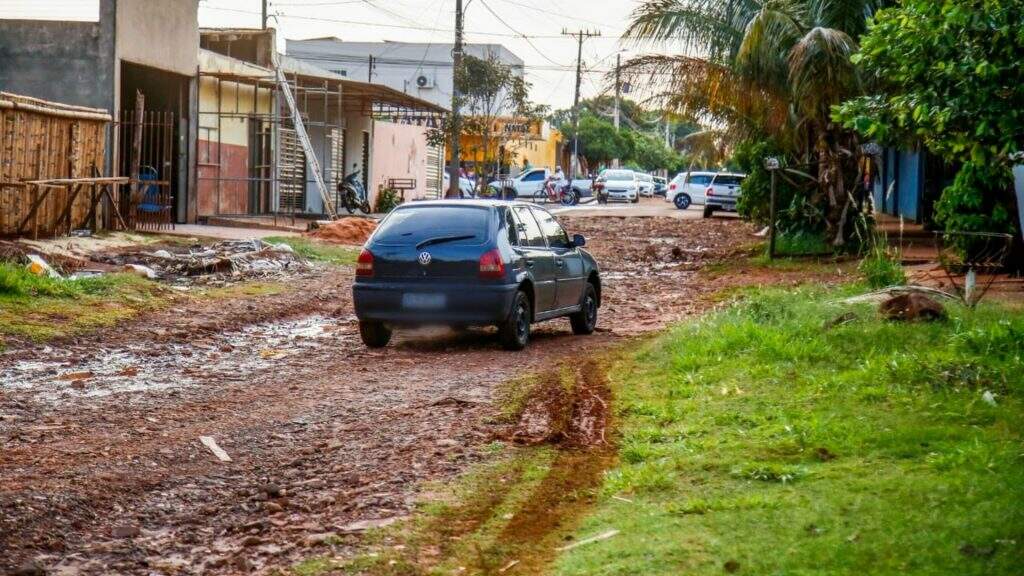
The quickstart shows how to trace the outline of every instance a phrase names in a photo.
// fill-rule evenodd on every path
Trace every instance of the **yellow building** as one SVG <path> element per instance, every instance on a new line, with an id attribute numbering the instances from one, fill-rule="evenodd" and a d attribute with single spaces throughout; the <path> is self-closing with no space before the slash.
<path id="1" fill-rule="evenodd" d="M 460 158 L 468 168 L 475 169 L 485 163 L 491 164 L 501 155 L 503 171 L 518 172 L 527 164 L 532 167 L 544 167 L 553 169 L 558 165 L 564 141 L 563 134 L 544 120 L 522 122 L 507 118 L 495 119 L 491 132 L 494 136 L 488 146 L 489 150 L 486 151 L 481 136 L 464 134 L 460 141 Z"/>

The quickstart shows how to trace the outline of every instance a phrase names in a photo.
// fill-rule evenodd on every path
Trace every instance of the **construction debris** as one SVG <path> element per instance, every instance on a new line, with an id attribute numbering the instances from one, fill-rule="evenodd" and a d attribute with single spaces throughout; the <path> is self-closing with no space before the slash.
<path id="1" fill-rule="evenodd" d="M 27 268 L 31 273 L 40 276 L 48 276 L 52 278 L 61 278 L 61 275 L 56 271 L 40 256 L 33 254 L 28 254 L 27 257 L 29 261 Z"/>
<path id="2" fill-rule="evenodd" d="M 376 220 L 368 218 L 352 217 L 347 217 L 325 224 L 309 233 L 309 235 L 323 241 L 338 244 L 361 245 L 366 242 L 378 225 Z"/>
<path id="3" fill-rule="evenodd" d="M 206 246 L 197 244 L 179 251 L 172 247 L 152 251 L 134 250 L 95 254 L 91 257 L 93 261 L 120 267 L 124 270 L 147 277 L 180 284 L 222 284 L 235 281 L 282 276 L 312 271 L 312 264 L 297 255 L 291 247 L 285 244 L 271 244 L 258 240 L 228 240 Z"/>
<path id="4" fill-rule="evenodd" d="M 200 436 L 199 438 L 201 443 L 205 446 L 222 462 L 231 462 L 232 460 L 228 454 L 219 446 L 213 437 L 209 436 Z"/>

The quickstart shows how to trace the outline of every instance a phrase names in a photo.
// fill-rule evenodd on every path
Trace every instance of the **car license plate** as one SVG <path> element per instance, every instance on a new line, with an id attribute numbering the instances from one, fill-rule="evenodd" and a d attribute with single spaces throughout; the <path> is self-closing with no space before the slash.
<path id="1" fill-rule="evenodd" d="M 425 310 L 434 310 L 443 309 L 446 305 L 446 296 L 443 294 L 430 294 L 408 293 L 403 295 L 402 302 L 403 307 L 408 309 Z"/>

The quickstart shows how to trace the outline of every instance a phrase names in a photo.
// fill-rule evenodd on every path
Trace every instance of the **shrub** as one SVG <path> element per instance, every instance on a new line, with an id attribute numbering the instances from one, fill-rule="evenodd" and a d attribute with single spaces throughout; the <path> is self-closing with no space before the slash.
<path id="1" fill-rule="evenodd" d="M 383 188 L 377 196 L 374 211 L 377 213 L 387 213 L 391 211 L 402 202 L 400 193 L 396 190 L 392 188 Z"/>
<path id="2" fill-rule="evenodd" d="M 907 279 L 900 263 L 900 256 L 899 251 L 888 246 L 884 239 L 876 239 L 860 264 L 859 269 L 869 286 L 873 288 L 882 288 L 906 284 Z"/>

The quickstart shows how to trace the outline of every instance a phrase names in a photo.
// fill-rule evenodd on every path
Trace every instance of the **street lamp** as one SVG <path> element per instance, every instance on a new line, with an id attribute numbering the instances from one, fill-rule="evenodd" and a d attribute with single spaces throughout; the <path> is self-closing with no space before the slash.
<path id="1" fill-rule="evenodd" d="M 769 171 L 771 175 L 770 200 L 769 244 L 768 255 L 770 260 L 775 259 L 776 231 L 776 183 L 777 173 L 781 168 L 781 160 L 777 157 L 768 157 L 764 159 L 764 168 Z"/>

